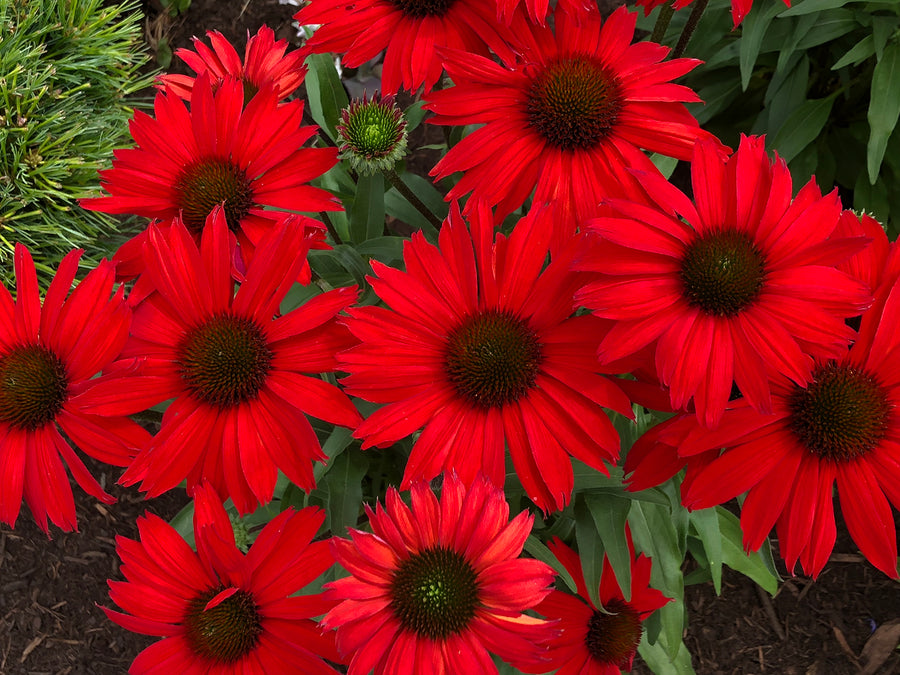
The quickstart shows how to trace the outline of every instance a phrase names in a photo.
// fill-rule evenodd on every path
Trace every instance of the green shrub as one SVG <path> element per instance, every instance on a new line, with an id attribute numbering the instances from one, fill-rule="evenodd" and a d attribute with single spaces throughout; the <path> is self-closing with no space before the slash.
<path id="1" fill-rule="evenodd" d="M 138 0 L 129 0 L 117 6 L 104 6 L 101 0 L 0 0 L 0 278 L 9 286 L 12 279 L 12 250 L 17 240 L 29 246 L 44 282 L 63 255 L 75 247 L 87 249 L 82 263 L 90 267 L 115 248 L 104 244 L 118 228 L 118 220 L 106 214 L 84 211 L 76 200 L 99 188 L 97 170 L 110 165 L 113 149 L 128 144 L 127 122 L 133 112 L 127 105 L 129 95 L 149 85 L 152 79 L 137 72 L 146 59 L 141 42 L 141 18 Z"/>

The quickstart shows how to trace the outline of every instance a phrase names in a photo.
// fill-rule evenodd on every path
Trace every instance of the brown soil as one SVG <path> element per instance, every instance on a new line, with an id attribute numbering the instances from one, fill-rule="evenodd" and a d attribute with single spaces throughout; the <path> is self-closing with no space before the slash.
<path id="1" fill-rule="evenodd" d="M 120 501 L 104 507 L 75 488 L 80 532 L 65 534 L 53 529 L 51 539 L 39 531 L 24 508 L 15 531 L 0 524 L 0 675 L 116 675 L 126 672 L 131 660 L 153 640 L 128 632 L 106 620 L 98 605 L 109 605 L 106 579 L 120 579 L 114 539 L 118 535 L 137 538 L 135 519 L 147 510 L 169 519 L 187 502 L 183 491 L 175 491 L 151 502 L 144 502 L 138 492 L 113 485 L 119 472 L 92 462 L 91 469 Z M 840 522 L 838 543 L 831 560 L 816 583 L 801 577 L 788 578 L 774 600 L 767 599 L 751 581 L 726 569 L 722 597 L 716 597 L 710 583 L 689 587 L 685 595 L 691 621 L 685 636 L 698 675 L 751 675 L 770 673 L 785 675 L 888 675 L 900 673 L 900 652 L 895 649 L 898 632 L 889 631 L 892 622 L 900 622 L 900 586 L 864 562 Z M 186 14 L 173 20 L 161 15 L 153 0 L 145 0 L 149 44 L 154 45 L 163 36 L 173 48 L 190 46 L 190 37 L 214 28 L 222 32 L 242 54 L 247 34 L 267 22 L 280 38 L 294 39 L 291 17 L 297 8 L 270 0 L 194 0 Z M 635 673 L 650 673 L 643 664 L 636 663 Z M 416 168 L 426 174 L 430 165 Z"/>

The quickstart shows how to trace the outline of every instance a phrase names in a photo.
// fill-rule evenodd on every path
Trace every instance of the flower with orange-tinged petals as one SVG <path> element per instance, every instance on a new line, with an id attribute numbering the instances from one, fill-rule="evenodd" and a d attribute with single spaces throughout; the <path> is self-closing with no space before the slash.
<path id="1" fill-rule="evenodd" d="M 511 520 L 503 492 L 480 475 L 469 488 L 454 474 L 445 474 L 439 501 L 426 482 L 416 482 L 411 489 L 411 507 L 404 504 L 395 488 L 388 489 L 385 506 L 366 507 L 372 533 L 350 529 L 351 540 L 332 539 L 334 558 L 352 575 L 329 584 L 327 597 L 341 602 L 321 620 L 324 627 L 337 629 L 337 648 L 349 661 L 349 675 L 411 675 L 417 673 L 452 675 L 464 673 L 497 674 L 488 651 L 521 668 L 540 661 L 546 652 L 546 642 L 556 633 L 551 623 L 521 613 L 534 607 L 548 595 L 555 573 L 545 562 L 519 557 L 532 526 L 533 516 L 524 511 Z"/>
<path id="2" fill-rule="evenodd" d="M 140 542 L 117 536 L 116 543 L 126 581 L 109 581 L 110 597 L 124 612 L 103 608 L 110 620 L 131 631 L 163 638 L 141 651 L 128 670 L 131 675 L 207 674 L 227 675 L 338 675 L 324 659 L 339 663 L 333 635 L 321 632 L 314 619 L 335 606 L 320 594 L 295 595 L 334 564 L 327 541 L 311 541 L 324 522 L 324 513 L 314 507 L 282 511 L 261 530 L 245 556 L 237 549 L 231 522 L 215 490 L 204 482 L 195 489 L 194 533 L 198 551 L 193 551 L 172 526 L 151 513 L 137 520 Z"/>
<path id="3" fill-rule="evenodd" d="M 96 459 L 117 466 L 126 466 L 149 439 L 149 433 L 121 414 L 100 411 L 82 398 L 100 381 L 110 382 L 124 398 L 128 389 L 119 373 L 95 377 L 118 358 L 127 338 L 132 315 L 124 300 L 123 287 L 114 290 L 114 265 L 104 260 L 69 294 L 82 250 L 72 251 L 63 258 L 42 303 L 34 263 L 29 251 L 19 243 L 15 248 L 16 300 L 0 285 L 0 521 L 15 525 L 23 497 L 41 530 L 48 531 L 48 519 L 66 531 L 77 528 L 75 504 L 65 466 L 82 489 L 107 504 L 115 501 L 93 478 L 71 444 Z"/>
<path id="4" fill-rule="evenodd" d="M 193 38 L 195 51 L 183 48 L 176 50 L 175 54 L 199 75 L 208 72 L 214 91 L 226 78 L 233 78 L 243 82 L 245 102 L 268 85 L 272 86 L 278 99 L 283 100 L 297 90 L 303 82 L 306 71 L 303 55 L 298 49 L 285 54 L 288 44 L 286 40 L 274 40 L 274 31 L 264 24 L 253 37 L 248 36 L 243 63 L 234 47 L 220 32 L 213 30 L 207 31 L 210 47 L 197 37 Z M 163 74 L 157 78 L 162 88 L 167 87 L 183 99 L 190 100 L 195 77 L 177 74 Z"/>
<path id="5" fill-rule="evenodd" d="M 597 608 L 589 596 L 579 556 L 557 537 L 548 542 L 548 547 L 571 575 L 576 585 L 577 596 L 556 589 L 534 609 L 549 620 L 558 620 L 557 626 L 561 632 L 550 644 L 548 656 L 549 662 L 545 668 L 525 672 L 542 673 L 555 669 L 556 675 L 620 675 L 621 670 L 630 671 L 643 632 L 642 623 L 655 611 L 670 601 L 661 591 L 649 587 L 652 561 L 641 554 L 634 559 L 631 533 L 627 532 L 628 545 L 632 555 L 630 599 L 626 600 L 608 558 L 604 555 L 599 588 L 599 597 L 603 610 Z"/>
<path id="6" fill-rule="evenodd" d="M 568 269 L 579 247 L 575 240 L 544 268 L 552 235 L 550 209 L 536 209 L 517 223 L 509 237 L 493 234 L 491 214 L 484 207 L 472 215 L 470 234 L 456 204 L 440 232 L 438 248 L 418 233 L 404 246 L 405 273 L 373 261 L 372 288 L 389 307 L 350 308 L 345 323 L 361 344 L 338 355 L 342 370 L 350 374 L 342 381 L 348 393 L 384 405 L 365 420 L 355 432 L 365 448 L 388 445 L 424 427 L 406 465 L 402 487 L 452 469 L 467 483 L 481 470 L 498 486 L 504 485 L 506 445 L 527 495 L 544 511 L 561 510 L 570 500 L 574 484 L 570 454 L 601 472 L 618 457 L 620 440 L 602 405 L 631 417 L 631 401 L 597 363 L 594 354 L 607 324 L 590 316 L 572 316 L 572 295 L 586 279 Z"/>
<path id="7" fill-rule="evenodd" d="M 534 204 L 555 203 L 558 213 L 556 251 L 587 218 L 598 215 L 598 206 L 605 196 L 621 194 L 623 184 L 634 180 L 628 168 L 656 171 L 643 149 L 687 160 L 697 138 L 713 139 L 688 112 L 682 102 L 699 101 L 694 91 L 671 82 L 701 63 L 693 59 L 664 60 L 669 48 L 651 42 L 632 43 L 637 14 L 621 6 L 604 23 L 598 11 L 572 15 L 560 8 L 555 11 L 555 29 L 536 26 L 525 32 L 532 40 L 514 66 L 508 69 L 490 60 L 460 51 L 445 50 L 444 64 L 455 86 L 428 94 L 426 108 L 434 112 L 433 123 L 448 125 L 481 125 L 449 150 L 430 173 L 438 180 L 460 171 L 464 174 L 446 195 L 453 200 L 471 192 L 468 209 L 481 199 L 496 207 L 500 219 L 520 206 L 533 191 Z"/>
<path id="8" fill-rule="evenodd" d="M 136 361 L 127 402 L 114 389 L 95 387 L 92 400 L 103 410 L 134 412 L 173 398 L 164 414 L 161 429 L 129 467 L 120 481 L 127 485 L 139 482 L 152 498 L 187 480 L 189 490 L 206 477 L 224 498 L 231 497 L 241 514 L 271 501 L 279 468 L 295 485 L 308 490 L 314 486 L 312 461 L 326 459 L 306 414 L 334 424 L 355 428 L 361 418 L 351 402 L 337 387 L 322 380 L 318 374 L 335 370 L 335 353 L 354 343 L 346 329 L 335 322 L 336 315 L 356 300 L 356 288 L 340 288 L 322 294 L 276 319 L 279 307 L 305 260 L 306 231 L 301 222 L 289 219 L 262 241 L 236 293 L 231 273 L 232 251 L 223 210 L 217 207 L 204 230 L 199 249 L 187 229 L 177 219 L 166 232 L 151 225 L 144 259 L 154 292 L 136 308 L 131 336 L 121 355 Z"/>
<path id="9" fill-rule="evenodd" d="M 430 92 L 444 71 L 438 48 L 447 46 L 488 57 L 491 50 L 505 63 L 513 63 L 516 54 L 510 45 L 517 43 L 514 30 L 497 21 L 495 3 L 481 0 L 337 0 L 312 0 L 293 17 L 301 25 L 320 25 L 302 50 L 313 53 L 332 52 L 342 54 L 342 64 L 355 68 L 385 52 L 382 74 L 382 94 L 394 95 L 401 89 L 414 93 L 421 87 Z"/>
<path id="10" fill-rule="evenodd" d="M 669 387 L 672 408 L 684 408 L 692 401 L 700 422 L 710 428 L 718 424 L 735 384 L 749 404 L 764 413 L 772 410 L 769 379 L 783 374 L 800 385 L 811 377 L 814 359 L 840 358 L 855 335 L 844 319 L 857 316 L 872 302 L 868 287 L 835 267 L 865 247 L 865 237 L 831 237 L 842 215 L 837 191 L 823 197 L 812 179 L 792 200 L 792 180 L 784 160 L 769 161 L 761 137 L 743 137 L 738 150 L 725 162 L 714 143 L 698 142 L 692 163 L 694 202 L 656 174 L 640 177 L 656 205 L 609 199 L 605 204 L 614 214 L 589 221 L 588 229 L 598 236 L 575 266 L 598 275 L 576 294 L 576 300 L 600 317 L 618 322 L 600 342 L 600 363 L 623 358 L 651 344 L 655 345 L 655 368 L 660 381 Z"/>

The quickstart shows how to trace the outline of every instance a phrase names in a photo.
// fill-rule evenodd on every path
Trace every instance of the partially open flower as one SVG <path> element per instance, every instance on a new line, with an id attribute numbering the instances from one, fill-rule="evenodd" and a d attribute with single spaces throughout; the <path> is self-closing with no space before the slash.
<path id="1" fill-rule="evenodd" d="M 406 156 L 407 144 L 407 124 L 402 112 L 395 103 L 393 96 L 381 97 L 377 94 L 370 99 L 364 94 L 363 100 L 356 99 L 342 111 L 341 122 L 338 126 L 340 159 L 348 160 L 353 170 L 365 175 L 370 175 L 392 169 L 396 162 Z"/>
<path id="2" fill-rule="evenodd" d="M 549 619 L 557 619 L 561 633 L 550 645 L 549 662 L 541 667 L 550 670 L 557 667 L 559 675 L 619 675 L 621 670 L 630 671 L 643 633 L 643 623 L 652 613 L 671 600 L 649 586 L 652 562 L 649 558 L 639 554 L 631 563 L 631 581 L 630 600 L 626 600 L 608 558 L 604 555 L 599 591 L 602 609 L 596 607 L 589 597 L 580 559 L 576 553 L 557 537 L 548 542 L 549 548 L 575 580 L 578 596 L 556 590 L 535 608 Z M 628 545 L 633 554 L 631 535 L 627 532 Z M 525 672 L 546 672 L 543 670 L 525 670 Z"/>
<path id="3" fill-rule="evenodd" d="M 208 73 L 215 92 L 226 78 L 234 78 L 242 82 L 245 102 L 267 85 L 271 84 L 279 100 L 284 100 L 301 86 L 306 72 L 302 53 L 297 50 L 285 53 L 288 47 L 287 40 L 275 40 L 274 30 L 263 25 L 253 37 L 248 36 L 243 63 L 234 47 L 220 32 L 214 30 L 206 31 L 211 47 L 195 36 L 193 39 L 195 51 L 180 48 L 174 53 L 198 74 Z M 161 89 L 167 87 L 182 99 L 190 100 L 195 78 L 179 74 L 163 74 L 157 78 Z"/>

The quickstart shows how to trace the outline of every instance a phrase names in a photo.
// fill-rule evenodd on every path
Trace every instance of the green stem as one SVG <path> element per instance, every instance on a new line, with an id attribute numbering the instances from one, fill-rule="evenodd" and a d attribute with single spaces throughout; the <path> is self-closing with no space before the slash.
<path id="1" fill-rule="evenodd" d="M 661 44 L 663 40 L 671 19 L 674 13 L 674 10 L 670 2 L 666 4 L 662 5 L 649 41 Z"/>
<path id="2" fill-rule="evenodd" d="M 671 55 L 671 59 L 679 58 L 684 52 L 708 4 L 708 0 L 699 0 L 693 5 L 691 13 L 682 31 L 681 35 L 677 44 Z"/>
<path id="3" fill-rule="evenodd" d="M 402 180 L 393 168 L 384 172 L 392 186 L 414 207 L 437 229 L 441 229 L 441 220 L 418 198 Z"/>
<path id="4" fill-rule="evenodd" d="M 327 229 L 328 233 L 330 234 L 334 241 L 335 245 L 340 245 L 343 243 L 335 228 L 333 222 L 325 211 L 320 212 L 320 216 Z"/>

